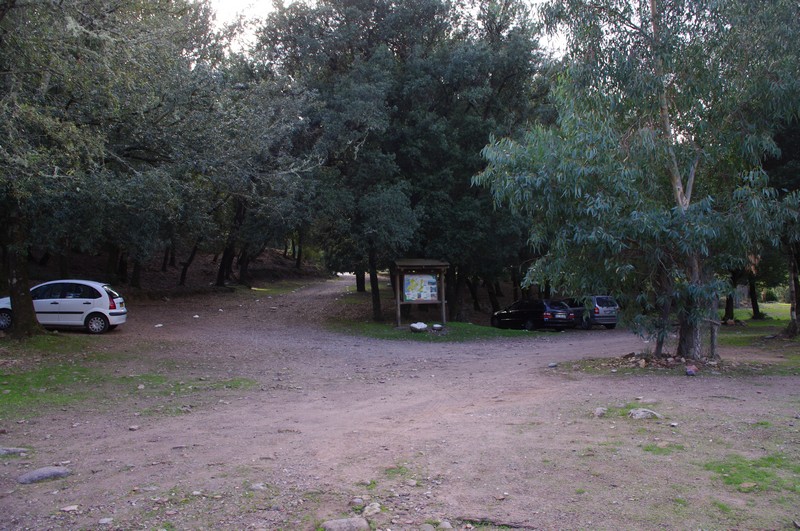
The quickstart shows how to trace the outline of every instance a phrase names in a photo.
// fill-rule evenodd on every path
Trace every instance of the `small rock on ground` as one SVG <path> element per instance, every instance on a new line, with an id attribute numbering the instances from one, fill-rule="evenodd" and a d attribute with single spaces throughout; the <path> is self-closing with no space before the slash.
<path id="1" fill-rule="evenodd" d="M 370 531 L 370 526 L 366 519 L 360 517 L 354 518 L 332 520 L 324 522 L 321 527 L 325 531 Z"/>
<path id="2" fill-rule="evenodd" d="M 22 484 L 29 484 L 51 479 L 56 479 L 68 476 L 72 473 L 70 469 L 62 466 L 47 466 L 25 473 L 18 478 L 18 482 Z"/>

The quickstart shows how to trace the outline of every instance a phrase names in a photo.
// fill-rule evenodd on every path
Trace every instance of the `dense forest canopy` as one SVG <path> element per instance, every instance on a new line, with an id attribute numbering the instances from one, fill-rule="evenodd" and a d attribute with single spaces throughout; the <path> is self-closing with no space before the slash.
<path id="1" fill-rule="evenodd" d="M 370 278 L 374 319 L 382 318 L 377 275 L 402 255 L 447 260 L 450 319 L 461 319 L 466 287 L 486 286 L 492 299 L 497 281 L 523 282 L 565 295 L 612 293 L 626 301 L 638 330 L 664 338 L 672 314 L 680 318 L 682 353 L 699 356 L 699 326 L 739 279 L 758 275 L 755 258 L 773 253 L 797 279 L 797 179 L 792 177 L 798 114 L 797 29 L 798 5 L 784 0 L 754 9 L 750 2 L 558 1 L 538 10 L 522 0 L 333 0 L 281 2 L 254 17 L 252 47 L 231 46 L 241 26 L 218 27 L 209 3 L 184 0 L 70 0 L 62 2 L 4 0 L 0 5 L 0 200 L 2 277 L 15 307 L 14 334 L 23 336 L 37 331 L 28 294 L 28 262 L 34 253 L 51 255 L 66 276 L 74 252 L 106 255 L 109 278 L 130 265 L 129 283 L 138 288 L 140 268 L 165 255 L 181 257 L 181 283 L 198 252 L 220 255 L 217 283 L 249 282 L 249 265 L 267 248 L 294 242 L 299 264 L 305 250 L 313 250 L 330 271 L 350 271 Z M 546 31 L 557 31 L 567 44 L 564 57 L 551 57 L 540 47 Z"/>

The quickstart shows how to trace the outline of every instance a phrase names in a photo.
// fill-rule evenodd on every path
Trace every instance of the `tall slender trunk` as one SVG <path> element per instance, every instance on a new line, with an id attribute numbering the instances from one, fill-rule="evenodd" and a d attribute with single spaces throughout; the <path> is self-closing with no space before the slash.
<path id="1" fill-rule="evenodd" d="M 221 287 L 225 286 L 225 282 L 230 279 L 233 269 L 233 263 L 236 255 L 235 250 L 240 228 L 243 224 L 246 212 L 246 204 L 238 197 L 235 202 L 233 218 L 223 253 L 221 258 L 216 281 L 216 286 Z"/>
<path id="2" fill-rule="evenodd" d="M 302 266 L 303 246 L 303 231 L 299 229 L 298 234 L 298 240 L 296 253 L 295 258 L 295 268 L 300 270 Z"/>
<path id="3" fill-rule="evenodd" d="M 166 272 L 168 267 L 169 261 L 170 250 L 170 246 L 167 246 L 164 251 L 164 255 L 163 256 L 161 270 L 162 272 Z"/>
<path id="4" fill-rule="evenodd" d="M 185 286 L 188 270 L 194 259 L 196 255 L 198 248 L 198 243 L 195 243 L 191 251 L 189 256 L 185 262 L 181 262 L 181 272 L 178 285 L 181 286 Z"/>
<path id="5" fill-rule="evenodd" d="M 480 279 L 478 277 L 466 278 L 465 281 L 471 297 L 474 311 L 480 311 L 479 296 L 478 292 Z"/>
<path id="6" fill-rule="evenodd" d="M 131 274 L 129 286 L 136 288 L 141 288 L 141 262 L 138 260 L 134 260 L 133 265 L 132 273 Z"/>
<path id="7" fill-rule="evenodd" d="M 497 291 L 498 283 L 486 281 L 486 287 L 492 310 L 491 309 L 492 313 L 501 310 L 500 304 L 498 298 L 498 289 Z"/>
<path id="8" fill-rule="evenodd" d="M 752 311 L 752 319 L 757 320 L 764 319 L 764 315 L 761 313 L 759 303 L 757 290 L 756 283 L 756 279 L 754 274 L 750 273 L 748 276 L 748 287 L 749 295 L 751 303 Z"/>
<path id="9" fill-rule="evenodd" d="M 371 247 L 369 251 L 369 267 L 370 283 L 372 304 L 373 316 L 373 320 L 377 322 L 381 322 L 384 320 L 381 308 L 378 273 L 377 268 L 377 255 L 375 249 Z"/>
<path id="10" fill-rule="evenodd" d="M 251 287 L 252 283 L 249 271 L 249 265 L 251 261 L 251 257 L 248 251 L 248 246 L 245 245 L 241 251 L 239 257 L 238 263 L 239 271 L 239 282 L 246 286 Z"/>
<path id="11" fill-rule="evenodd" d="M 656 347 L 654 355 L 657 358 L 663 357 L 663 348 L 670 331 L 670 319 L 672 303 L 672 298 L 668 296 L 665 299 L 661 309 L 661 314 L 660 321 L 657 326 Z"/>
<path id="12" fill-rule="evenodd" d="M 694 289 L 688 289 L 685 295 L 686 299 L 678 314 L 679 322 L 679 332 L 678 355 L 687 359 L 696 360 L 702 359 L 701 323 L 708 309 L 700 306 L 702 302 L 694 295 Z M 700 286 L 702 278 L 700 262 L 698 256 L 691 256 L 687 258 L 689 267 L 689 277 L 691 286 Z"/>
<path id="13" fill-rule="evenodd" d="M 796 337 L 800 332 L 797 316 L 798 308 L 800 305 L 800 280 L 798 276 L 800 257 L 800 246 L 794 245 L 790 251 L 789 260 L 789 267 L 790 277 L 789 281 L 790 293 L 790 321 L 784 333 L 790 337 Z"/>
<path id="14" fill-rule="evenodd" d="M 366 272 L 362 267 L 357 267 L 355 272 L 356 280 L 356 286 L 357 292 L 362 293 L 366 292 Z"/>
<path id="15" fill-rule="evenodd" d="M 9 218 L 8 237 L 9 244 L 5 249 L 6 262 L 3 267 L 7 273 L 9 293 L 13 310 L 13 319 L 9 334 L 13 339 L 22 339 L 44 332 L 43 328 L 39 324 L 36 318 L 29 288 L 30 284 L 27 251 L 26 225 L 21 216 L 10 214 Z"/>

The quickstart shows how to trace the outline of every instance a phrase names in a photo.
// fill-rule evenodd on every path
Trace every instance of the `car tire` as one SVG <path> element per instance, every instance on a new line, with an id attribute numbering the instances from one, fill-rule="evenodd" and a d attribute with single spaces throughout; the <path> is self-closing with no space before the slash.
<path id="1" fill-rule="evenodd" d="M 12 315 L 11 310 L 6 309 L 2 309 L 0 312 L 0 331 L 4 331 L 10 329 L 12 322 Z"/>
<path id="2" fill-rule="evenodd" d="M 588 319 L 582 319 L 580 327 L 584 330 L 589 330 L 592 328 L 592 324 L 590 320 Z"/>
<path id="3" fill-rule="evenodd" d="M 528 331 L 532 331 L 535 329 L 535 325 L 533 321 L 532 320 L 528 320 L 524 325 L 524 329 Z"/>
<path id="4" fill-rule="evenodd" d="M 612 324 L 604 324 L 605 328 L 610 330 L 615 328 L 616 327 L 616 323 Z"/>
<path id="5" fill-rule="evenodd" d="M 100 334 L 104 333 L 109 330 L 109 322 L 105 315 L 98 313 L 93 313 L 88 316 L 85 321 L 85 326 L 88 332 L 92 334 Z"/>

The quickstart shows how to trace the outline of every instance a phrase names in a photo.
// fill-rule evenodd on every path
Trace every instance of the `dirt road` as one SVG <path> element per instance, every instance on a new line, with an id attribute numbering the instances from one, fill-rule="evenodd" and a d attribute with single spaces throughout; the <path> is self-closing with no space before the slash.
<path id="1" fill-rule="evenodd" d="M 370 504 L 379 504 L 380 512 L 367 518 L 374 529 L 419 529 L 423 526 L 536 529 L 783 528 L 800 515 L 799 473 L 778 470 L 790 485 L 743 489 L 724 485 L 707 465 L 735 453 L 749 460 L 779 454 L 799 462 L 800 394 L 797 377 L 746 377 L 589 374 L 573 369 L 571 362 L 586 357 L 618 356 L 647 348 L 639 339 L 622 329 L 522 335 L 520 339 L 458 343 L 394 342 L 342 335 L 325 330 L 318 319 L 328 311 L 341 311 L 340 296 L 352 281 L 345 278 L 311 285 L 283 296 L 266 297 L 255 292 L 134 304 L 127 325 L 94 341 L 105 354 L 84 360 L 92 369 L 113 375 L 114 381 L 89 399 L 25 419 L 0 420 L 0 445 L 31 448 L 27 456 L 0 460 L 0 529 L 314 529 L 327 520 L 357 516 Z M 60 463 L 74 472 L 66 478 L 22 486 L 15 480 L 24 471 Z M 635 405 L 655 410 L 664 418 L 637 422 L 623 415 Z M 594 415 L 598 407 L 610 408 L 603 418 Z"/>

